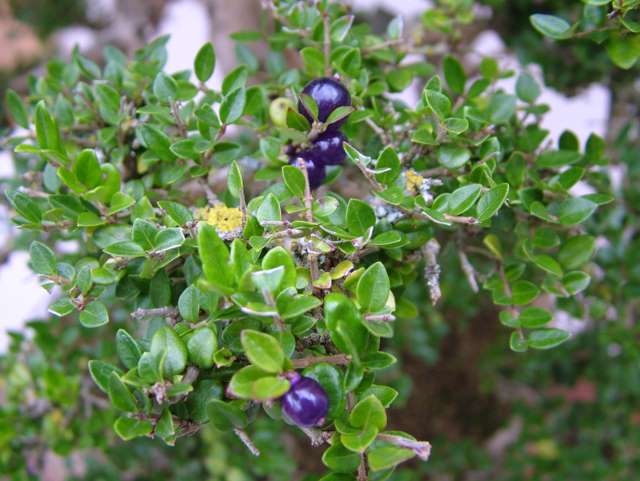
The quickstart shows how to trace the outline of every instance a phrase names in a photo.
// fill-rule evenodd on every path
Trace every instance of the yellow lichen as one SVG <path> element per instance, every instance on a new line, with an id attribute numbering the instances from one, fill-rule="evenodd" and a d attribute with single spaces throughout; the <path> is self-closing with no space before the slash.
<path id="1" fill-rule="evenodd" d="M 228 207 L 223 204 L 218 204 L 211 207 L 198 210 L 198 217 L 215 227 L 220 232 L 230 232 L 242 228 L 242 211 L 238 208 Z"/>
<path id="2" fill-rule="evenodd" d="M 425 179 L 413 170 L 407 170 L 405 174 L 406 186 L 407 190 L 412 193 L 418 193 L 420 185 L 421 186 Z"/>

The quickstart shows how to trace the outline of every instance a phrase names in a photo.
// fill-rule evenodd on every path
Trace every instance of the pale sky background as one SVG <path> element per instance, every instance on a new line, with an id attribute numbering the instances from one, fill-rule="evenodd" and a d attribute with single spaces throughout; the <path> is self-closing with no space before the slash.
<path id="1" fill-rule="evenodd" d="M 6 330 L 20 328 L 28 320 L 45 316 L 51 296 L 39 286 L 38 279 L 27 267 L 28 252 L 14 252 L 0 269 L 0 352 L 6 349 L 7 341 Z M 591 131 L 604 136 L 610 99 L 608 89 L 595 83 L 574 98 L 568 98 L 550 89 L 545 89 L 539 101 L 553 105 L 553 110 L 546 115 L 543 126 L 551 131 L 556 140 L 563 130 L 570 128 L 584 143 Z M 169 4 L 157 31 L 153 36 L 170 33 L 172 37 L 168 44 L 169 57 L 167 67 L 169 72 L 192 68 L 192 62 L 199 47 L 209 39 L 209 26 L 208 13 L 202 4 L 196 0 L 178 0 Z M 420 0 L 350 0 L 356 9 L 369 9 L 381 6 L 408 19 L 424 11 L 427 2 Z M 76 44 L 86 48 L 91 46 L 94 41 L 90 30 L 83 27 L 71 27 L 60 38 L 61 49 L 68 51 Z M 504 51 L 504 45 L 496 32 L 487 31 L 480 36 L 475 45 L 475 50 L 488 56 Z M 9 227 L 7 210 L 0 206 L 0 246 L 5 243 Z M 10 175 L 12 169 L 10 155 L 0 151 L 0 177 Z M 94 1 L 95 8 L 103 13 L 114 6 L 113 0 Z M 224 74 L 217 68 L 210 82 L 213 87 L 220 85 Z M 412 105 L 417 99 L 418 91 L 407 91 L 401 96 Z M 514 58 L 507 57 L 501 66 L 518 69 L 518 64 Z M 515 78 L 502 80 L 505 90 L 514 92 Z M 532 74 L 540 78 L 540 72 L 533 69 Z"/>

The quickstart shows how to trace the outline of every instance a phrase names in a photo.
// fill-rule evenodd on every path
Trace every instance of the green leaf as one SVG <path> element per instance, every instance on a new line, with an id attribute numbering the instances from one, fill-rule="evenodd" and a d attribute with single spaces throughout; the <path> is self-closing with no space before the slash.
<path id="1" fill-rule="evenodd" d="M 137 409 L 135 398 L 121 380 L 116 372 L 112 372 L 109 379 L 108 390 L 108 395 L 113 406 L 118 409 L 127 412 L 135 412 Z"/>
<path id="2" fill-rule="evenodd" d="M 212 367 L 214 363 L 214 354 L 218 347 L 217 340 L 214 331 L 208 327 L 202 327 L 195 330 L 189 337 L 187 343 L 187 348 L 189 360 L 190 362 L 203 369 L 208 369 Z"/>
<path id="3" fill-rule="evenodd" d="M 341 434 L 340 439 L 343 445 L 348 449 L 357 453 L 362 453 L 374 442 L 379 431 L 374 425 L 369 425 L 358 431 Z"/>
<path id="4" fill-rule="evenodd" d="M 392 468 L 401 463 L 415 457 L 415 454 L 413 450 L 394 446 L 384 446 L 370 449 L 367 454 L 367 458 L 370 470 L 374 472 Z"/>
<path id="5" fill-rule="evenodd" d="M 607 53 L 614 64 L 623 69 L 627 70 L 634 66 L 640 56 L 640 35 L 617 35 L 614 34 L 610 36 L 607 46 Z"/>
<path id="6" fill-rule="evenodd" d="M 573 271 L 568 273 L 563 277 L 562 282 L 564 287 L 570 295 L 575 295 L 587 288 L 590 283 L 591 279 L 587 273 L 580 271 Z"/>
<path id="7" fill-rule="evenodd" d="M 229 192 L 234 198 L 238 199 L 242 196 L 244 188 L 242 174 L 237 161 L 234 160 L 231 164 L 229 168 L 229 172 L 227 182 Z"/>
<path id="8" fill-rule="evenodd" d="M 358 281 L 357 288 L 357 298 L 361 308 L 368 312 L 376 312 L 382 310 L 385 305 L 390 292 L 390 282 L 384 265 L 380 262 L 376 262 L 367 268 Z"/>
<path id="9" fill-rule="evenodd" d="M 227 402 L 215 399 L 209 402 L 206 407 L 208 419 L 216 429 L 223 431 L 229 431 L 235 428 L 242 429 L 247 426 L 248 422 L 247 416 L 239 406 L 239 402 L 235 401 Z"/>
<path id="10" fill-rule="evenodd" d="M 349 231 L 356 236 L 360 236 L 365 234 L 369 228 L 375 225 L 376 219 L 373 209 L 369 204 L 361 200 L 352 198 L 347 205 L 346 220 Z"/>
<path id="11" fill-rule="evenodd" d="M 571 150 L 559 150 L 555 151 L 547 151 L 543 153 L 537 158 L 535 162 L 538 167 L 553 169 L 574 163 L 580 160 L 581 156 L 579 152 Z"/>
<path id="12" fill-rule="evenodd" d="M 120 107 L 121 97 L 115 89 L 106 83 L 101 83 L 95 86 L 95 94 L 98 110 L 103 120 L 111 125 L 117 125 L 120 121 Z"/>
<path id="13" fill-rule="evenodd" d="M 161 101 L 167 102 L 176 98 L 177 92 L 177 84 L 175 80 L 170 76 L 164 73 L 165 72 L 160 72 L 155 78 L 152 87 L 154 95 Z"/>
<path id="14" fill-rule="evenodd" d="M 89 372 L 94 382 L 103 392 L 108 393 L 109 385 L 109 381 L 111 374 L 121 375 L 122 371 L 114 365 L 98 360 L 90 360 L 88 363 Z"/>
<path id="15" fill-rule="evenodd" d="M 63 150 L 58 126 L 55 120 L 51 115 L 47 106 L 44 100 L 42 100 L 36 105 L 35 116 L 35 121 L 36 137 L 38 145 L 41 149 L 47 149 L 60 154 L 64 154 Z"/>
<path id="16" fill-rule="evenodd" d="M 516 83 L 516 91 L 518 98 L 525 102 L 530 103 L 534 103 L 541 93 L 540 87 L 532 75 L 527 72 L 522 72 L 519 76 Z"/>
<path id="17" fill-rule="evenodd" d="M 540 289 L 534 284 L 528 281 L 524 280 L 518 280 L 511 285 L 512 295 L 512 303 L 516 305 L 523 305 L 527 304 L 531 302 L 539 295 Z"/>
<path id="18" fill-rule="evenodd" d="M 183 232 L 181 228 L 166 228 L 159 231 L 155 236 L 153 248 L 154 252 L 159 253 L 165 252 L 165 251 L 179 247 L 184 243 L 185 239 Z"/>
<path id="19" fill-rule="evenodd" d="M 151 340 L 150 352 L 152 357 L 159 360 L 160 371 L 164 376 L 169 378 L 175 375 L 182 373 L 186 367 L 187 361 L 187 350 L 185 345 L 181 338 L 169 326 L 163 326 L 156 331 Z"/>
<path id="20" fill-rule="evenodd" d="M 140 134 L 146 146 L 162 160 L 168 161 L 175 160 L 175 155 L 171 150 L 171 140 L 166 134 L 156 127 L 148 124 L 143 124 L 139 130 Z"/>
<path id="21" fill-rule="evenodd" d="M 507 123 L 516 112 L 517 100 L 516 96 L 497 91 L 492 97 L 487 108 L 487 113 L 492 123 L 499 124 Z"/>
<path id="22" fill-rule="evenodd" d="M 100 301 L 95 300 L 86 305 L 84 309 L 80 312 L 79 321 L 84 327 L 91 328 L 99 327 L 108 323 L 109 321 L 109 314 L 105 305 Z"/>
<path id="23" fill-rule="evenodd" d="M 363 399 L 356 404 L 349 415 L 349 423 L 356 428 L 364 428 L 369 426 L 373 426 L 380 430 L 385 428 L 387 422 L 386 411 L 378 398 L 372 394 Z"/>
<path id="24" fill-rule="evenodd" d="M 178 307 L 181 317 L 187 321 L 193 323 L 199 322 L 200 301 L 199 303 L 200 294 L 196 286 L 192 285 L 186 288 L 181 294 L 178 300 Z"/>
<path id="25" fill-rule="evenodd" d="M 194 68 L 195 74 L 199 81 L 202 83 L 206 82 L 212 75 L 214 71 L 216 59 L 214 47 L 210 42 L 206 42 L 199 50 L 196 55 L 194 62 Z"/>
<path id="26" fill-rule="evenodd" d="M 437 155 L 439 164 L 451 170 L 461 167 L 469 161 L 471 157 L 471 153 L 468 149 L 449 144 L 446 144 L 439 147 Z"/>
<path id="27" fill-rule="evenodd" d="M 154 434 L 159 437 L 169 445 L 174 445 L 176 437 L 175 432 L 175 427 L 172 414 L 169 408 L 165 408 L 162 413 L 155 426 Z"/>
<path id="28" fill-rule="evenodd" d="M 244 87 L 240 87 L 228 93 L 222 101 L 221 103 L 219 112 L 221 121 L 225 124 L 230 124 L 235 122 L 241 118 L 244 112 L 246 101 L 246 91 Z"/>
<path id="29" fill-rule="evenodd" d="M 522 337 L 518 331 L 511 332 L 509 345 L 511 350 L 515 352 L 524 352 L 528 350 L 528 343 L 527 339 Z"/>
<path id="30" fill-rule="evenodd" d="M 401 170 L 401 164 L 398 155 L 392 146 L 388 146 L 379 154 L 376 164 L 376 170 L 388 169 L 387 172 L 376 174 L 376 180 L 386 185 L 390 185 L 399 177 Z"/>
<path id="31" fill-rule="evenodd" d="M 170 201 L 159 201 L 158 204 L 176 224 L 182 226 L 193 220 L 193 216 L 190 210 L 184 206 L 178 203 Z"/>
<path id="32" fill-rule="evenodd" d="M 159 230 L 156 224 L 146 219 L 136 219 L 133 223 L 132 237 L 135 242 L 146 250 L 151 250 L 155 244 L 155 240 Z"/>
<path id="33" fill-rule="evenodd" d="M 277 300 L 277 306 L 280 316 L 285 320 L 297 317 L 312 309 L 317 307 L 323 303 L 317 298 L 313 296 L 301 294 L 289 297 L 279 296 Z"/>
<path id="34" fill-rule="evenodd" d="M 550 256 L 546 254 L 541 254 L 539 255 L 532 256 L 532 261 L 539 267 L 545 271 L 555 276 L 559 277 L 563 275 L 562 269 L 559 263 L 554 259 Z"/>
<path id="35" fill-rule="evenodd" d="M 32 224 L 39 224 L 42 220 L 42 213 L 37 203 L 22 192 L 15 192 L 8 196 L 9 200 L 19 215 Z"/>
<path id="36" fill-rule="evenodd" d="M 322 461 L 331 471 L 338 473 L 351 473 L 357 470 L 360 463 L 360 455 L 352 451 L 347 449 L 341 444 L 337 442 L 323 452 Z"/>
<path id="37" fill-rule="evenodd" d="M 424 98 L 427 105 L 431 108 L 438 118 L 442 121 L 450 115 L 452 106 L 449 98 L 444 94 L 440 92 L 435 90 L 430 90 L 428 89 L 424 91 Z"/>
<path id="38" fill-rule="evenodd" d="M 388 249 L 393 248 L 400 247 L 408 243 L 408 239 L 402 232 L 394 230 L 390 230 L 379 234 L 370 241 L 370 244 L 384 248 Z"/>
<path id="39" fill-rule="evenodd" d="M 290 382 L 286 379 L 274 376 L 253 365 L 249 365 L 242 368 L 234 374 L 229 383 L 228 389 L 230 393 L 239 398 L 261 401 L 276 399 L 285 394 L 290 388 Z"/>
<path id="40" fill-rule="evenodd" d="M 565 20 L 556 16 L 544 14 L 535 14 L 530 16 L 530 21 L 532 25 L 537 31 L 546 36 L 555 39 L 565 39 L 571 37 L 571 25 Z"/>
<path id="41" fill-rule="evenodd" d="M 123 329 L 119 329 L 116 334 L 116 349 L 118 356 L 127 369 L 131 369 L 137 366 L 140 357 L 142 353 L 139 345 L 127 331 Z"/>
<path id="42" fill-rule="evenodd" d="M 588 219 L 595 211 L 597 207 L 597 204 L 583 197 L 577 197 L 568 199 L 561 203 L 558 209 L 557 215 L 560 223 L 566 226 L 571 226 L 579 224 Z"/>
<path id="43" fill-rule="evenodd" d="M 360 355 L 366 348 L 369 336 L 368 332 L 361 322 L 361 316 L 353 302 L 341 293 L 330 293 L 325 297 L 324 310 L 324 319 L 332 341 L 339 350 L 352 355 L 357 361 Z"/>
<path id="44" fill-rule="evenodd" d="M 348 33 L 350 29 L 354 19 L 354 15 L 347 15 L 338 18 L 332 22 L 330 29 L 330 36 L 332 41 L 337 42 L 343 42 Z"/>
<path id="45" fill-rule="evenodd" d="M 481 193 L 482 186 L 479 184 L 470 184 L 457 189 L 448 197 L 447 208 L 448 212 L 453 215 L 459 215 L 467 211 L 475 204 Z"/>
<path id="46" fill-rule="evenodd" d="M 279 342 L 272 336 L 255 330 L 245 329 L 241 335 L 241 343 L 250 362 L 264 371 L 270 373 L 274 373 L 278 374 L 282 372 L 284 363 L 285 357 Z"/>
<path id="47" fill-rule="evenodd" d="M 502 206 L 507 198 L 509 191 L 509 183 L 502 183 L 492 188 L 481 196 L 476 207 L 478 221 L 483 222 L 488 220 L 495 215 Z"/>
<path id="48" fill-rule="evenodd" d="M 452 56 L 444 56 L 443 65 L 444 75 L 448 85 L 454 93 L 460 94 L 464 93 L 466 79 L 466 75 L 460 62 Z"/>
<path id="49" fill-rule="evenodd" d="M 530 332 L 528 340 L 528 345 L 535 349 L 549 349 L 558 346 L 567 340 L 570 336 L 568 332 L 554 328 L 550 328 L 546 329 L 541 329 Z"/>
<path id="50" fill-rule="evenodd" d="M 291 194 L 301 199 L 303 199 L 305 195 L 305 182 L 304 175 L 301 170 L 296 167 L 289 165 L 282 167 L 282 174 L 285 185 Z"/>
<path id="51" fill-rule="evenodd" d="M 204 274 L 209 284 L 222 294 L 227 295 L 233 293 L 233 286 L 234 282 L 233 273 L 229 267 L 229 251 L 226 245 L 219 237 L 214 227 L 207 224 L 201 223 L 198 232 L 198 246 Z"/>
<path id="52" fill-rule="evenodd" d="M 576 269 L 580 267 L 590 260 L 595 250 L 595 239 L 593 236 L 583 235 L 571 237 L 564 242 L 563 243 L 558 254 L 558 259 L 563 266 L 568 269 Z"/>
<path id="53" fill-rule="evenodd" d="M 295 287 L 297 276 L 296 265 L 291 253 L 281 246 L 278 246 L 270 250 L 269 250 L 263 259 L 261 265 L 263 269 L 272 269 L 280 266 L 284 267 L 284 275 L 279 286 L 282 289 L 289 287 Z"/>
<path id="54" fill-rule="evenodd" d="M 114 429 L 117 435 L 124 441 L 129 441 L 137 437 L 147 436 L 151 434 L 153 430 L 153 426 L 151 422 L 147 420 L 132 418 L 124 416 L 120 416 L 114 423 Z"/>
<path id="55" fill-rule="evenodd" d="M 338 122 L 343 119 L 349 116 L 354 110 L 354 108 L 350 106 L 341 106 L 336 108 L 330 113 L 325 122 L 325 123 L 329 125 Z"/>
<path id="56" fill-rule="evenodd" d="M 112 215 L 122 211 L 134 205 L 135 201 L 132 197 L 124 193 L 120 192 L 116 192 L 110 199 L 110 206 L 107 214 Z"/>
<path id="57" fill-rule="evenodd" d="M 445 119 L 444 125 L 445 129 L 450 133 L 455 135 L 459 135 L 463 133 L 468 130 L 469 126 L 469 122 L 467 119 L 452 117 Z"/>
<path id="58" fill-rule="evenodd" d="M 282 216 L 280 204 L 277 197 L 272 193 L 268 193 L 264 198 L 258 209 L 256 213 L 256 217 L 258 221 L 262 224 L 264 222 L 277 222 L 282 220 Z"/>
<path id="59" fill-rule="evenodd" d="M 23 128 L 28 129 L 29 127 L 29 121 L 27 109 L 19 95 L 13 89 L 7 89 L 5 95 L 5 99 L 7 110 L 15 124 Z"/>
<path id="60" fill-rule="evenodd" d="M 321 76 L 324 68 L 324 57 L 323 52 L 316 48 L 312 47 L 306 47 L 300 50 L 300 54 L 303 63 L 304 69 L 309 75 L 316 76 Z"/>
<path id="61" fill-rule="evenodd" d="M 49 247 L 37 241 L 32 241 L 30 248 L 30 263 L 32 270 L 38 274 L 45 275 L 56 275 L 57 271 L 55 255 Z"/>
<path id="62" fill-rule="evenodd" d="M 145 256 L 145 252 L 143 248 L 138 244 L 132 241 L 119 241 L 111 244 L 105 248 L 104 247 L 104 252 L 111 255 L 115 257 L 121 257 L 130 258 L 141 257 Z"/>
<path id="63" fill-rule="evenodd" d="M 538 307 L 531 306 L 533 307 L 528 307 L 522 310 L 519 319 L 521 326 L 527 328 L 535 328 L 540 327 L 548 323 L 552 318 L 551 313 L 545 309 Z"/>

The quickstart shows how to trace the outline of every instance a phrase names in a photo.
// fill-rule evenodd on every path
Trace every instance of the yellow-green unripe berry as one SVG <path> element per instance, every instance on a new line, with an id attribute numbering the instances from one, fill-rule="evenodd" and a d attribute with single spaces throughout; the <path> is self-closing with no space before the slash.
<path id="1" fill-rule="evenodd" d="M 293 109 L 295 106 L 291 99 L 284 97 L 278 97 L 272 101 L 270 105 L 269 112 L 272 122 L 277 126 L 283 127 L 286 126 L 287 112 L 288 109 Z"/>

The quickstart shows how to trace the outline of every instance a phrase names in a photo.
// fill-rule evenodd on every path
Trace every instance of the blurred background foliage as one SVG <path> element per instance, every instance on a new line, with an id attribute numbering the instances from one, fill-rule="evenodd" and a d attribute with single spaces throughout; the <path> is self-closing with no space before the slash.
<path id="1" fill-rule="evenodd" d="M 442 252 L 442 290 L 456 292 L 455 301 L 434 308 L 422 301 L 413 318 L 399 320 L 395 338 L 387 346 L 401 361 L 382 375 L 401 395 L 392 412 L 394 425 L 434 444 L 430 463 L 408 465 L 394 473 L 392 480 L 478 480 L 613 481 L 634 479 L 640 471 L 640 329 L 636 323 L 640 292 L 640 206 L 640 125 L 637 119 L 637 66 L 625 71 L 614 66 L 601 46 L 587 38 L 553 43 L 530 27 L 529 16 L 534 13 L 552 13 L 576 20 L 586 7 L 584 2 L 557 0 L 480 0 L 492 13 L 479 30 L 494 29 L 523 64 L 540 64 L 547 84 L 571 96 L 595 81 L 604 83 L 612 92 L 608 153 L 621 185 L 611 184 L 611 176 L 603 175 L 597 189 L 615 194 L 618 201 L 600 209 L 587 224 L 587 231 L 603 240 L 596 258 L 597 279 L 583 298 L 583 311 L 567 313 L 579 319 L 573 339 L 556 350 L 515 354 L 507 349 L 508 329 L 498 326 L 491 308 L 473 302 L 454 252 Z M 122 444 L 111 430 L 103 430 L 115 413 L 104 410 L 103 401 L 79 396 L 89 383 L 86 362 L 97 351 L 101 357 L 113 356 L 113 332 L 102 331 L 100 339 L 64 318 L 30 322 L 24 333 L 13 333 L 10 348 L 0 358 L 0 466 L 18 480 L 35 479 L 27 473 L 41 472 L 42 466 L 33 466 L 45 451 L 46 479 L 152 481 L 164 479 L 231 481 L 302 479 L 299 473 L 323 471 L 317 454 L 306 441 L 269 419 L 261 419 L 253 437 L 263 456 L 250 460 L 242 443 L 232 434 L 203 430 L 202 435 L 183 439 L 173 448 L 145 438 Z M 0 92 L 10 85 L 19 92 L 27 71 L 55 52 L 48 40 L 62 27 L 88 22 L 84 0 L 14 0 L 0 3 L 0 38 L 23 36 L 33 49 L 28 52 L 5 44 L 3 56 L 15 52 L 15 59 L 0 64 Z M 406 294 L 416 302 L 428 298 L 423 284 L 414 283 Z M 468 8 L 473 2 L 442 0 L 452 8 Z M 379 24 L 379 12 L 363 13 L 374 27 Z M 16 247 L 28 246 L 30 234 L 21 234 Z M 33 456 L 24 460 L 16 454 L 26 446 Z M 7 128 L 3 111 L 0 115 L 0 130 Z M 433 26 L 433 18 L 424 15 L 425 26 Z M 460 44 L 468 44 L 473 38 L 460 38 Z M 39 372 L 38 383 L 29 374 Z M 304 481 L 317 479 L 312 473 Z"/>

